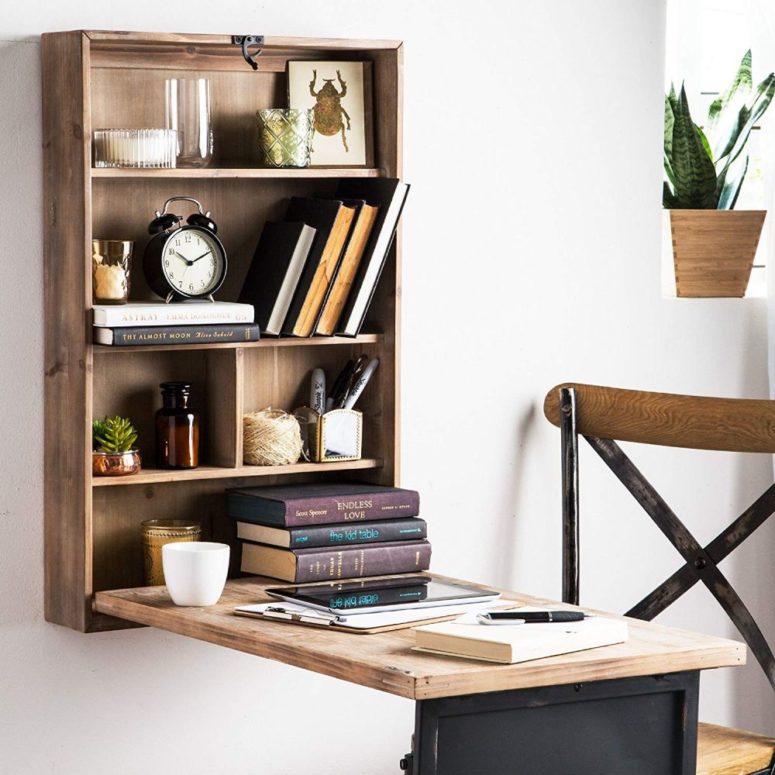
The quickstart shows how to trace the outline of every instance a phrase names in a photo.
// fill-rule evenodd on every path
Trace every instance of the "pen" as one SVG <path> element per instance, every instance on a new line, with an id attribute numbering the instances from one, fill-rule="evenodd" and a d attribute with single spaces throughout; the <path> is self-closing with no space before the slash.
<path id="1" fill-rule="evenodd" d="M 588 617 L 583 612 L 573 611 L 523 611 L 515 610 L 513 611 L 493 611 L 477 614 L 477 621 L 482 624 L 519 624 L 542 623 L 565 623 L 581 621 Z"/>

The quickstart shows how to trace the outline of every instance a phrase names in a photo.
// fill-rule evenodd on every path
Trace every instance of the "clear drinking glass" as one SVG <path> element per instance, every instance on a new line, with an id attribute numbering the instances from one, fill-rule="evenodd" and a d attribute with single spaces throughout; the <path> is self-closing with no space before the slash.
<path id="1" fill-rule="evenodd" d="M 166 112 L 166 127 L 176 131 L 178 139 L 177 165 L 185 167 L 204 167 L 209 165 L 212 159 L 213 141 L 210 106 L 210 83 L 208 79 L 200 78 L 179 78 L 165 80 Z"/>

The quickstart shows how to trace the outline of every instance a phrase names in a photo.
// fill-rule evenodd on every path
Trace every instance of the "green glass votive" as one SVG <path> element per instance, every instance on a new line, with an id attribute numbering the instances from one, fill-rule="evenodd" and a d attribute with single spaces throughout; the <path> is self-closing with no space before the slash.
<path id="1" fill-rule="evenodd" d="M 301 168 L 310 166 L 310 157 L 313 121 L 313 111 L 296 109 L 267 109 L 257 111 L 259 127 L 259 144 L 264 164 L 271 167 L 294 167 Z"/>

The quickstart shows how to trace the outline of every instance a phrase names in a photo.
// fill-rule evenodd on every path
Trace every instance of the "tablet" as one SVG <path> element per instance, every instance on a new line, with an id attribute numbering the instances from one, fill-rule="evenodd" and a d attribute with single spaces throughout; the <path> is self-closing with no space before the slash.
<path id="1" fill-rule="evenodd" d="M 410 609 L 492 601 L 500 597 L 497 591 L 460 583 L 439 580 L 425 576 L 412 576 L 341 581 L 322 584 L 266 588 L 266 593 L 274 597 L 301 604 L 308 607 L 333 613 L 361 613 Z"/>

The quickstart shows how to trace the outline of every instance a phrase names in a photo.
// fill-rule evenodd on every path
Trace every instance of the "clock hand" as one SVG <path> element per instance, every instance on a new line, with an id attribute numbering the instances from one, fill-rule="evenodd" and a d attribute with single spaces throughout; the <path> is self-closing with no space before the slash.
<path id="1" fill-rule="evenodd" d="M 194 262 L 194 261 L 188 259 L 177 251 L 175 251 L 175 255 L 184 260 L 187 265 L 188 266 L 192 266 Z"/>
<path id="2" fill-rule="evenodd" d="M 192 264 L 198 261 L 208 255 L 212 253 L 212 250 L 209 250 L 204 253 L 191 261 L 191 265 Z"/>

